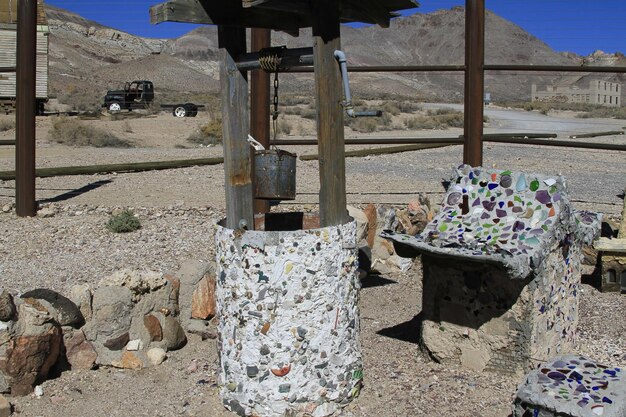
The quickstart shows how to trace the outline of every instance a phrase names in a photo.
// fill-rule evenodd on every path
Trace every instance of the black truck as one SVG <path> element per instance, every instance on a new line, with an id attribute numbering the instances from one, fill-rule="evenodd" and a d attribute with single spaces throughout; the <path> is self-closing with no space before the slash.
<path id="1" fill-rule="evenodd" d="M 102 106 L 108 109 L 109 113 L 116 113 L 123 110 L 144 109 L 148 108 L 154 102 L 154 85 L 151 81 L 143 80 L 136 80 L 131 82 L 125 82 L 123 90 L 109 90 L 104 97 L 104 102 Z M 192 103 L 185 103 L 183 104 L 161 104 L 160 107 L 166 109 L 172 109 L 172 114 L 176 117 L 195 117 L 199 109 L 205 106 Z"/>

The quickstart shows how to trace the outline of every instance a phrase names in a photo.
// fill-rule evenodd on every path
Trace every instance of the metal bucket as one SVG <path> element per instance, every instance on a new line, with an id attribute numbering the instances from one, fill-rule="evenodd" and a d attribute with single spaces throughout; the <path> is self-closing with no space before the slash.
<path id="1" fill-rule="evenodd" d="M 291 200 L 295 199 L 296 193 L 296 155 L 282 150 L 264 150 L 255 152 L 255 186 L 254 195 L 256 199 L 285 200 Z"/>

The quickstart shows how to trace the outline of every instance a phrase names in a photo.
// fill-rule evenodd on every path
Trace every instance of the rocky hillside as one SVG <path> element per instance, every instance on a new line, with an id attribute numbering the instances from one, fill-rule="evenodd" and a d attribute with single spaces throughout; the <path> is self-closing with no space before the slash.
<path id="1" fill-rule="evenodd" d="M 88 100 L 99 100 L 106 90 L 132 79 L 152 79 L 160 93 L 209 93 L 218 91 L 217 31 L 215 27 L 201 27 L 177 39 L 168 40 L 142 38 L 107 27 L 58 8 L 48 7 L 47 13 L 51 30 L 50 41 L 50 68 L 52 93 L 62 97 L 81 93 Z M 464 60 L 464 12 L 462 7 L 425 14 L 419 14 L 394 20 L 388 30 L 374 26 L 355 28 L 344 26 L 342 30 L 342 44 L 352 65 L 433 65 L 462 64 Z M 373 97 L 401 95 L 426 100 L 461 101 L 463 91 L 463 76 L 459 73 L 368 73 L 350 75 L 355 93 L 364 97 Z M 582 58 L 572 54 L 557 53 L 541 41 L 510 22 L 488 11 L 486 21 L 486 64 L 581 64 Z M 506 73 L 499 74 L 487 73 L 486 88 L 494 100 L 528 100 L 530 95 L 530 84 L 554 82 L 559 76 Z M 313 77 L 309 74 L 283 76 L 281 84 L 286 91 L 313 92 Z M 295 47 L 312 45 L 310 31 L 302 31 L 300 36 L 296 38 L 280 33 L 274 34 L 274 44 Z M 612 59 L 598 56 L 596 60 L 604 65 Z M 614 63 L 624 58 L 615 57 Z"/>

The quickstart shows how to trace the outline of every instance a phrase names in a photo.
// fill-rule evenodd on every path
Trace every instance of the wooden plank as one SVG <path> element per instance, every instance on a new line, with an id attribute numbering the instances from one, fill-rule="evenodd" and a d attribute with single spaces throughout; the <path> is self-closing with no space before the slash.
<path id="1" fill-rule="evenodd" d="M 626 240 L 626 190 L 625 188 L 623 195 L 623 207 L 621 221 L 618 232 L 618 238 Z"/>
<path id="2" fill-rule="evenodd" d="M 602 252 L 615 253 L 622 253 L 626 254 L 626 239 L 613 239 L 601 237 L 593 245 L 595 249 Z"/>
<path id="3" fill-rule="evenodd" d="M 345 169 L 345 152 L 342 99 L 343 95 L 340 68 L 334 56 L 335 50 L 341 49 L 340 34 L 339 3 L 331 0 L 319 0 L 315 9 L 313 32 L 314 37 L 315 81 L 317 112 L 317 132 L 319 160 L 320 190 L 319 194 L 320 216 L 321 226 L 325 227 L 346 223 L 349 218 L 347 211 Z"/>
<path id="4" fill-rule="evenodd" d="M 150 20 L 152 24 L 157 24 L 165 22 L 176 22 L 202 24 L 214 24 L 198 0 L 170 0 L 150 7 Z"/>
<path id="5" fill-rule="evenodd" d="M 391 147 L 378 148 L 374 148 L 355 150 L 345 152 L 345 157 L 365 157 L 369 156 L 399 153 L 428 149 L 450 146 L 449 144 L 416 144 L 412 145 L 407 145 Z M 305 161 L 318 160 L 320 155 L 314 154 L 309 154 L 307 155 L 303 155 L 299 157 L 300 160 Z"/>
<path id="6" fill-rule="evenodd" d="M 246 52 L 246 29 L 218 26 L 218 41 L 220 48 L 220 78 L 222 101 L 223 137 L 227 225 L 230 229 L 236 229 L 244 226 L 250 229 L 254 229 L 253 212 L 253 194 L 251 153 L 247 138 L 249 133 L 248 84 L 246 75 L 238 70 L 235 61 L 235 57 Z"/>
<path id="7" fill-rule="evenodd" d="M 380 26 L 384 28 L 388 28 L 391 16 L 389 11 L 377 0 L 347 0 L 346 4 L 352 7 L 357 10 L 361 9 L 363 14 Z"/>

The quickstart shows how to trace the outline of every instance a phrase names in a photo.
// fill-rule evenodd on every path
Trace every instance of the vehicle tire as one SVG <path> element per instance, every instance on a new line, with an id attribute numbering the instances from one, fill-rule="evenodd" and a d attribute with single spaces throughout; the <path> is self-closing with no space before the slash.
<path id="1" fill-rule="evenodd" d="M 180 118 L 185 117 L 187 117 L 188 113 L 188 112 L 187 108 L 183 105 L 178 105 L 174 107 L 173 112 L 172 111 L 173 116 Z"/>
<path id="2" fill-rule="evenodd" d="M 108 109 L 109 113 L 117 113 L 121 111 L 123 109 L 118 101 L 113 101 L 108 105 Z"/>
<path id="3" fill-rule="evenodd" d="M 185 103 L 184 105 L 187 110 L 187 114 L 186 117 L 195 117 L 197 114 L 197 107 L 195 104 L 191 103 Z"/>

